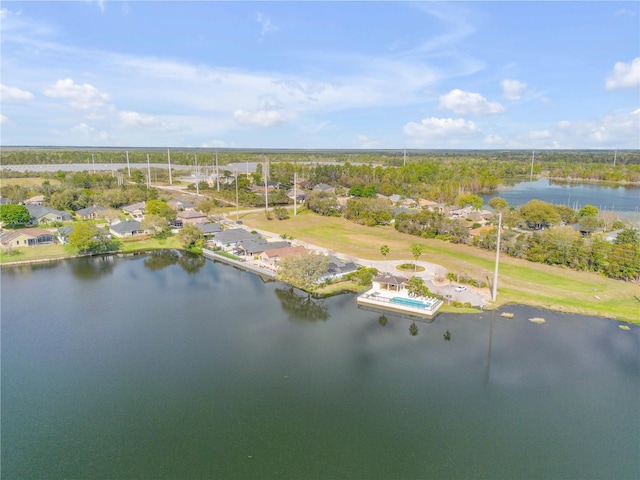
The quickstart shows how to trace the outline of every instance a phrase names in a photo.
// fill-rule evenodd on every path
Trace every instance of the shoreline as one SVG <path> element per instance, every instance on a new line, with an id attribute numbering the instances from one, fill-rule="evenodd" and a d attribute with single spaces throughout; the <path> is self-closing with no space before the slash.
<path id="1" fill-rule="evenodd" d="M 580 309 L 563 306 L 556 306 L 542 305 L 535 302 L 515 302 L 507 300 L 503 302 L 496 300 L 497 301 L 488 303 L 483 306 L 483 311 L 495 311 L 512 306 L 519 306 L 531 307 L 558 313 L 581 315 L 612 320 L 622 323 L 632 325 L 640 325 L 640 321 L 632 319 L 620 318 L 614 315 L 608 315 L 603 313 L 597 314 L 593 312 Z M 46 264 L 69 259 L 88 257 L 113 255 L 121 257 L 140 255 L 155 250 L 176 250 L 176 247 L 169 247 L 165 248 L 143 248 L 138 250 L 128 251 L 118 251 L 98 253 L 80 254 L 71 255 L 42 259 L 24 260 L 13 262 L 4 262 L 0 263 L 0 269 L 32 265 Z M 205 255 L 203 250 L 203 257 L 215 261 L 219 261 L 258 275 L 264 275 L 274 280 L 274 277 L 267 272 L 264 272 L 258 269 L 250 268 L 242 262 L 234 262 L 225 257 L 213 254 L 209 256 Z M 444 313 L 457 313 L 464 314 L 469 312 L 459 312 L 451 308 L 445 308 Z M 353 294 L 355 292 L 341 292 L 336 294 L 350 293 Z"/>

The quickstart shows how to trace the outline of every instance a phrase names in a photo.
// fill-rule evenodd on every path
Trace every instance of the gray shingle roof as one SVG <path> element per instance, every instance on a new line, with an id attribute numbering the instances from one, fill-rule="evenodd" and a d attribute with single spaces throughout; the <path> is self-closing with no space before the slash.
<path id="1" fill-rule="evenodd" d="M 140 230 L 141 222 L 133 220 L 128 220 L 111 226 L 109 229 L 117 234 L 121 234 L 129 233 Z"/>
<path id="2" fill-rule="evenodd" d="M 214 239 L 218 242 L 223 244 L 236 243 L 245 240 L 255 239 L 259 237 L 255 234 L 253 234 L 244 229 L 240 228 L 231 229 L 225 230 L 219 233 L 215 234 Z"/>

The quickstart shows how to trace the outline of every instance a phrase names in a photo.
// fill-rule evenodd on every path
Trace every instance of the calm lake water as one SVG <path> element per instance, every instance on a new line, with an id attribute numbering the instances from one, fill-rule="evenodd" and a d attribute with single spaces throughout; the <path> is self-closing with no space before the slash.
<path id="1" fill-rule="evenodd" d="M 511 321 L 489 312 L 475 315 L 442 314 L 430 323 L 417 322 L 418 336 L 410 336 L 411 319 L 386 313 L 386 325 L 379 312 L 358 309 L 352 294 L 314 302 L 286 285 L 207 260 L 166 252 L 147 257 L 82 259 L 43 266 L 2 269 L 2 479 L 115 478 L 343 479 L 478 478 L 637 478 L 640 467 L 638 443 L 640 428 L 640 327 L 623 332 L 615 321 L 554 313 L 522 307 L 508 308 L 517 315 Z M 536 326 L 527 319 L 542 315 L 548 323 Z"/>
<path id="2" fill-rule="evenodd" d="M 491 198 L 498 196 L 504 198 L 511 205 L 520 206 L 532 199 L 538 199 L 554 204 L 563 204 L 578 209 L 587 204 L 596 206 L 600 210 L 613 211 L 626 218 L 633 217 L 640 220 L 640 188 L 627 188 L 616 186 L 609 186 L 589 184 L 582 184 L 560 183 L 551 182 L 547 179 L 541 179 L 531 182 L 527 181 L 517 183 L 512 186 L 505 186 L 499 193 L 483 196 L 486 205 Z"/>

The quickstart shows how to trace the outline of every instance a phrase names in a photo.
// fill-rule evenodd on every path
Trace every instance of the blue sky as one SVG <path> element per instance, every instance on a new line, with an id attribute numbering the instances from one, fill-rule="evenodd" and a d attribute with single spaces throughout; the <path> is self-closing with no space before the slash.
<path id="1" fill-rule="evenodd" d="M 102 1 L 28 2 L 1 2 L 1 145 L 282 148 L 316 148 L 611 149 L 640 148 L 640 3 L 634 2 L 207 2 Z"/>

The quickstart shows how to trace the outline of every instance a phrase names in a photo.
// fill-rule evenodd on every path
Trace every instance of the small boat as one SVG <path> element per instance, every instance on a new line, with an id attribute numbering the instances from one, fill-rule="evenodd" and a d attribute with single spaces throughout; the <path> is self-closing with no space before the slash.
<path id="1" fill-rule="evenodd" d="M 508 319 L 512 319 L 514 316 L 514 314 L 513 313 L 503 312 L 501 313 L 501 317 L 508 318 Z"/>
<path id="2" fill-rule="evenodd" d="M 538 324 L 542 324 L 546 322 L 544 318 L 536 317 L 528 319 L 530 322 Z"/>

